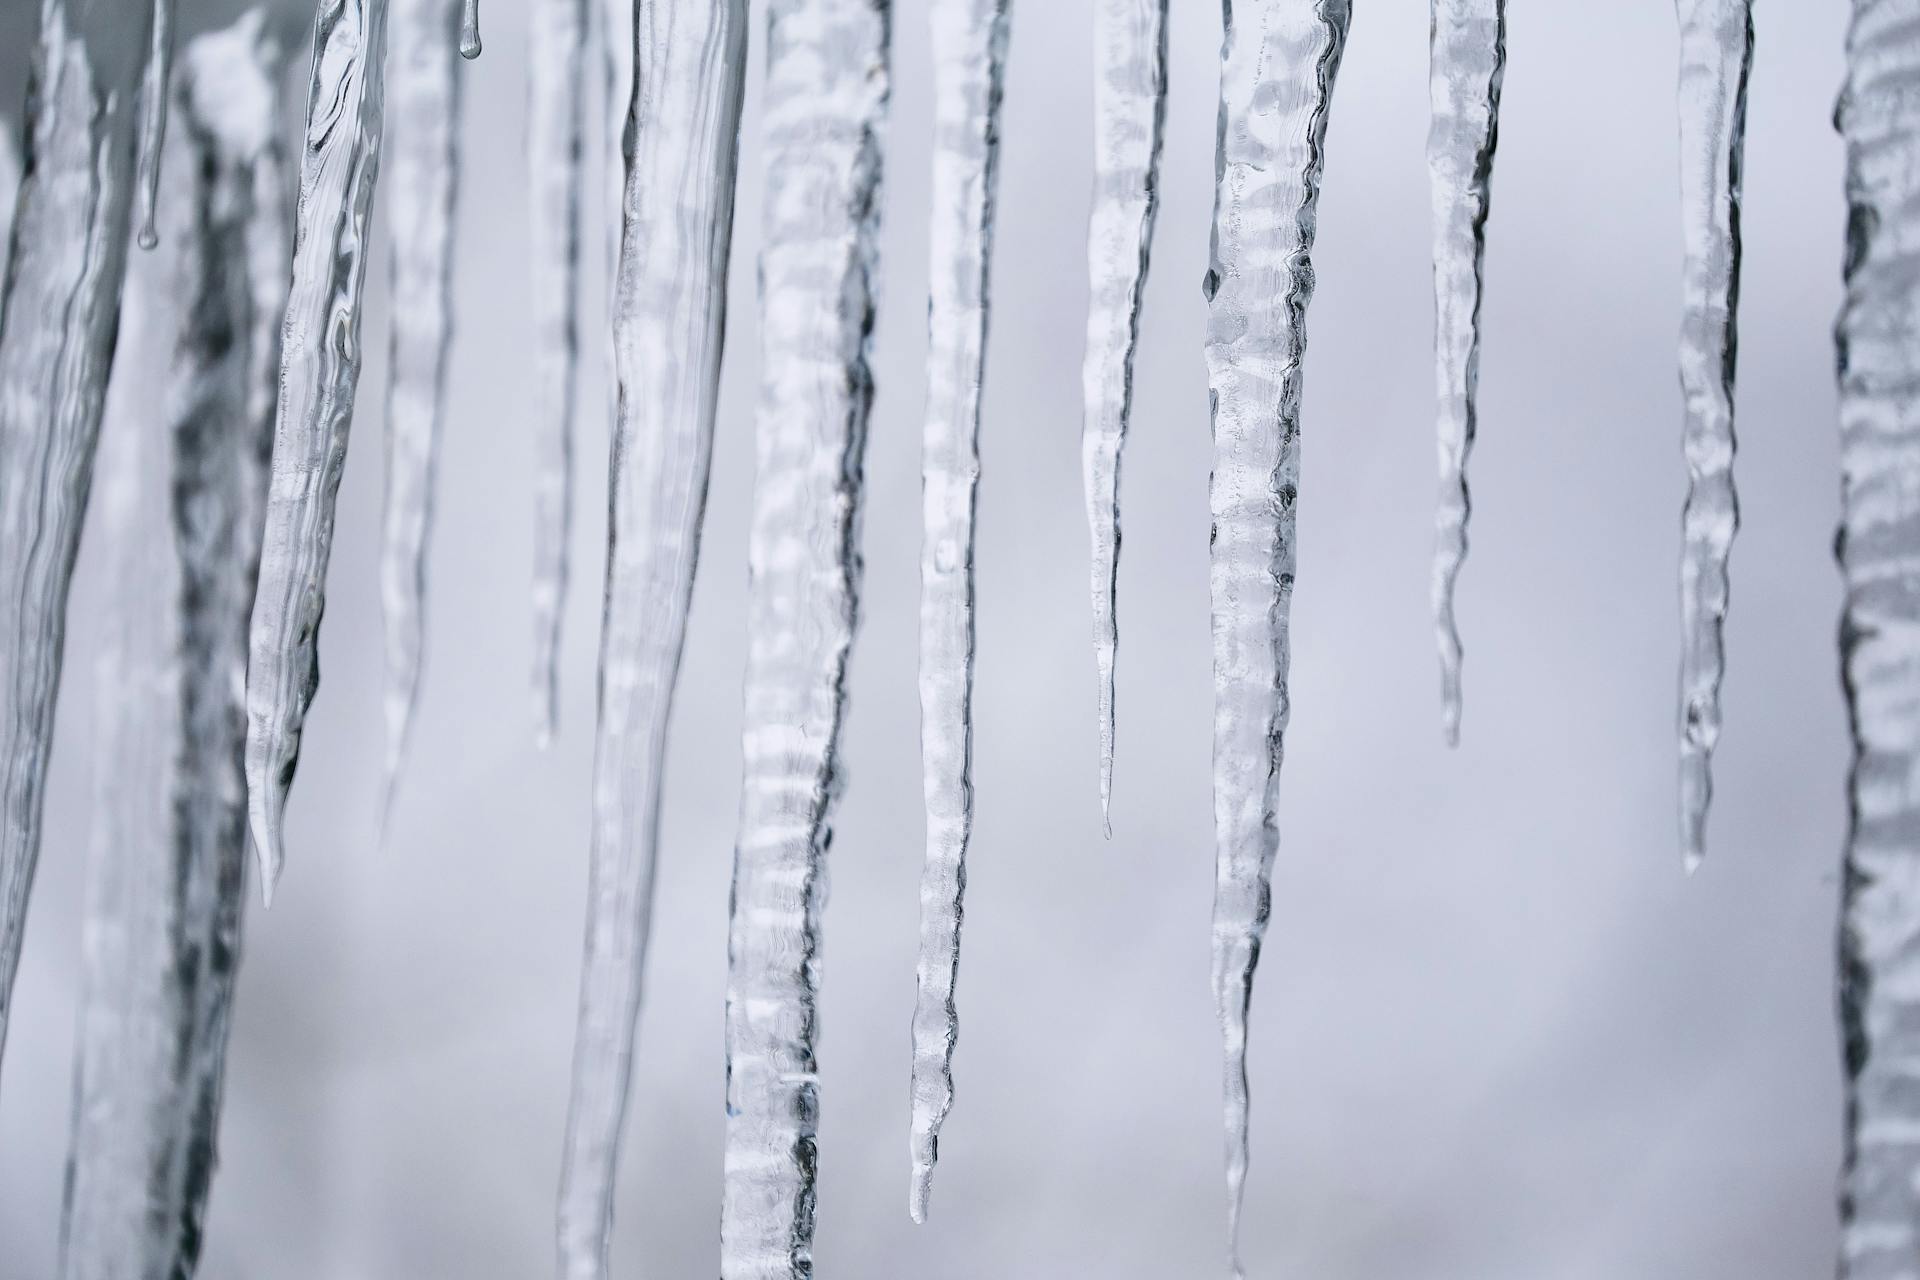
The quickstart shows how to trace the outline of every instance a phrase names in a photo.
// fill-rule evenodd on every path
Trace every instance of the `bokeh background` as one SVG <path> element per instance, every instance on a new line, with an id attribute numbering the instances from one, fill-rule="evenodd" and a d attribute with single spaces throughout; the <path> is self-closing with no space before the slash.
<path id="1" fill-rule="evenodd" d="M 1674 15 L 1666 2 L 1515 4 L 1490 234 L 1473 548 L 1460 593 L 1469 664 L 1464 745 L 1442 748 L 1427 595 L 1434 479 L 1426 132 L 1427 8 L 1417 0 L 1360 3 L 1333 110 L 1306 383 L 1296 644 L 1274 915 L 1253 1010 L 1254 1155 L 1244 1243 L 1250 1274 L 1433 1280 L 1790 1280 L 1831 1268 L 1842 1119 L 1832 967 L 1847 746 L 1835 656 L 1837 475 L 1831 326 L 1841 296 L 1842 156 L 1829 113 L 1841 76 L 1846 5 L 1761 0 L 1751 105 L 1741 355 L 1741 534 L 1735 550 L 1726 725 L 1706 869 L 1682 876 L 1673 816 L 1681 415 L 1674 363 L 1679 297 Z M 1112 840 L 1101 836 L 1079 443 L 1090 105 L 1090 0 L 1014 0 L 980 493 L 976 809 L 961 984 L 957 1091 L 928 1226 L 906 1217 L 909 1041 L 921 834 L 915 658 L 931 51 L 921 4 L 897 5 L 882 299 L 865 527 L 866 582 L 825 926 L 818 1270 L 844 1279 L 1210 1275 L 1223 1268 L 1219 1042 L 1207 981 L 1212 870 L 1203 273 L 1210 216 L 1220 5 L 1174 3 L 1168 141 L 1124 487 L 1118 776 Z M 376 839 L 380 656 L 376 564 L 387 301 L 382 263 L 372 274 L 367 365 L 333 560 L 320 689 L 291 806 L 290 865 L 272 912 L 251 912 L 203 1276 L 217 1280 L 546 1275 L 580 958 L 606 460 L 600 342 L 589 337 L 561 739 L 543 755 L 530 744 L 531 462 L 522 6 L 493 0 L 468 85 L 455 350 L 432 564 L 430 662 L 411 763 L 384 845 Z M 616 1269 L 659 1277 L 717 1273 L 727 890 L 737 807 L 761 181 L 757 3 L 727 355 L 701 573 L 673 726 L 654 942 L 617 1216 Z M 93 753 L 91 668 L 108 604 L 97 536 L 82 551 L 41 865 L 0 1094 L 0 1277 L 53 1275 L 69 1109 Z M 17 114 L 35 0 L 0 0 L 0 105 Z M 596 228 L 588 230 L 589 314 L 604 315 Z"/>

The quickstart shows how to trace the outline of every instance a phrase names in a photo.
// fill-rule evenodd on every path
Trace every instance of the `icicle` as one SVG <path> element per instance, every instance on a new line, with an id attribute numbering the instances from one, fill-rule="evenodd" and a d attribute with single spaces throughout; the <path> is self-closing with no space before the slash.
<path id="1" fill-rule="evenodd" d="M 1681 708 L 1680 713 L 1680 818 L 1683 855 L 1690 871 L 1704 856 L 1706 817 L 1712 791 L 1710 763 L 1721 725 L 1720 689 L 1724 667 L 1723 626 L 1728 606 L 1728 557 L 1739 519 L 1731 468 L 1735 449 L 1733 401 L 1740 242 L 1740 212 L 1747 87 L 1753 47 L 1751 0 L 1679 0 L 1681 187 L 1685 252 L 1680 360 L 1689 484 L 1683 515 Z"/>
<path id="2" fill-rule="evenodd" d="M 114 561 L 114 615 L 97 682 L 101 751 L 84 953 L 86 969 L 60 1267 L 65 1280 L 164 1280 L 194 1273 L 216 1145 L 224 1060 L 244 904 L 246 849 L 241 688 L 271 433 L 292 213 L 280 140 L 283 52 L 254 7 L 231 28 L 194 39 L 181 56 L 178 113 L 158 204 L 165 245 L 133 268 L 102 450 L 102 508 Z"/>
<path id="3" fill-rule="evenodd" d="M 583 172 L 584 60 L 589 0 L 536 0 L 531 19 L 529 138 L 535 363 L 540 396 L 536 431 L 535 528 L 532 602 L 534 623 L 533 691 L 537 740 L 543 747 L 551 742 L 557 721 L 559 649 L 567 582 L 572 500 L 573 426 L 578 355 L 577 321 Z"/>
<path id="4" fill-rule="evenodd" d="M 1846 85 L 1836 116 L 1846 144 L 1849 217 L 1845 300 L 1838 328 L 1842 510 L 1838 554 L 1845 586 L 1841 663 L 1854 743 L 1850 790 L 1851 815 L 1842 892 L 1840 999 L 1845 1054 L 1848 1133 L 1842 1187 L 1842 1280 L 1911 1280 L 1920 1273 L 1920 1072 L 1920 792 L 1913 781 L 1920 768 L 1920 489 L 1920 350 L 1912 337 L 1920 327 L 1920 0 L 1853 0 Z"/>
<path id="5" fill-rule="evenodd" d="M 135 164 L 131 114 L 150 9 L 139 4 L 131 19 L 116 6 L 46 0 L 36 49 L 28 123 L 32 161 L 16 205 L 15 255 L 5 279 L 4 328 L 0 328 L 0 1048 L 4 1041 L 41 826 L 45 779 L 64 641 L 65 611 L 117 329 L 119 293 L 125 270 Z"/>
<path id="6" fill-rule="evenodd" d="M 766 203 L 760 276 L 762 349 L 754 505 L 749 544 L 750 597 L 743 739 L 744 778 L 732 897 L 727 1004 L 727 1130 L 721 1274 L 729 1280 L 777 1280 L 811 1276 L 818 1085 L 815 1052 L 822 901 L 830 811 L 840 784 L 837 753 L 861 573 L 858 543 L 863 459 L 872 384 L 868 360 L 876 292 L 883 130 L 888 92 L 889 0 L 773 0 L 769 8 L 765 124 Z"/>
<path id="7" fill-rule="evenodd" d="M 459 30 L 459 53 L 465 60 L 477 59 L 483 50 L 479 26 L 479 0 L 464 0 L 461 11 Z"/>
<path id="8" fill-rule="evenodd" d="M 6 268 L 11 252 L 11 236 L 13 217 L 21 179 L 21 166 L 11 122 L 5 116 L 0 116 L 0 281 L 4 281 Z M 0 291 L 0 325 L 4 322 L 4 293 Z"/>
<path id="9" fill-rule="evenodd" d="M 251 833 L 262 863 L 262 894 L 269 899 L 283 860 L 283 814 L 304 718 L 318 684 L 318 630 L 324 603 L 324 581 L 361 357 L 360 310 L 381 132 L 386 0 L 324 0 L 316 15 L 309 111 L 300 174 L 291 288 L 283 334 L 282 368 L 260 579 L 251 625 L 246 763 Z"/>
<path id="10" fill-rule="evenodd" d="M 1166 101 L 1166 0 L 1100 0 L 1094 16 L 1094 200 L 1089 237 L 1090 307 L 1083 376 L 1084 402 L 1082 465 L 1092 544 L 1092 592 L 1095 652 L 1099 680 L 1100 798 L 1109 833 L 1115 734 L 1116 589 L 1121 533 L 1118 490 L 1121 456 L 1131 412 L 1133 360 L 1157 201 L 1157 177 Z"/>
<path id="11" fill-rule="evenodd" d="M 425 641 L 426 547 L 432 521 L 434 479 L 453 327 L 452 279 L 459 154 L 460 80 L 448 40 L 458 16 L 455 0 L 394 0 L 387 84 L 391 121 L 385 159 L 387 211 L 390 222 L 391 335 L 386 421 L 386 474 L 381 581 L 386 646 L 384 814 L 389 814 L 417 700 Z"/>
<path id="12" fill-rule="evenodd" d="M 910 1214 L 916 1222 L 925 1220 L 940 1131 L 952 1102 L 952 1060 L 957 1028 L 955 989 L 971 812 L 971 701 L 974 641 L 973 527 L 978 468 L 978 430 L 983 373 L 1000 108 L 1008 30 L 1008 0 L 932 0 L 934 128 L 931 200 L 928 406 L 924 433 L 920 692 L 927 833 L 913 1030 Z"/>
<path id="13" fill-rule="evenodd" d="M 1466 469 L 1476 432 L 1482 274 L 1490 184 L 1505 59 L 1505 0 L 1433 0 L 1430 72 L 1431 123 L 1427 149 L 1433 216 L 1433 254 L 1436 308 L 1435 341 L 1440 482 L 1432 592 L 1442 676 L 1442 733 L 1449 747 L 1458 744 L 1462 705 L 1461 677 L 1462 647 L 1455 617 L 1455 587 L 1467 552 L 1470 505 Z"/>
<path id="14" fill-rule="evenodd" d="M 161 160 L 167 121 L 173 41 L 175 0 L 152 0 L 152 11 L 149 54 L 141 86 L 136 161 L 138 189 L 138 243 L 142 249 L 151 250 L 157 246 L 156 211 Z"/>
<path id="15" fill-rule="evenodd" d="M 1210 303 L 1206 353 L 1213 404 L 1211 589 L 1215 692 L 1213 761 L 1217 865 L 1213 928 L 1213 983 L 1224 1039 L 1229 1252 L 1235 1276 L 1239 1274 L 1237 1237 L 1248 1150 L 1247 1022 L 1253 977 L 1269 915 L 1271 874 L 1278 844 L 1278 782 L 1288 715 L 1289 611 L 1296 566 L 1295 527 L 1305 315 L 1315 283 L 1311 263 L 1328 110 L 1351 16 L 1348 0 L 1228 0 L 1223 57 L 1212 258 L 1203 286 Z"/>
<path id="16" fill-rule="evenodd" d="M 625 211 L 615 317 L 619 410 L 612 449 L 610 529 L 594 779 L 589 902 L 581 997 L 559 1207 L 560 1272 L 570 1279 L 606 1276 L 615 1163 L 627 1093 L 648 928 L 667 723 L 686 625 L 706 493 L 721 352 L 746 42 L 746 0 L 639 0 L 635 13 L 636 90 L 629 104 Z"/>

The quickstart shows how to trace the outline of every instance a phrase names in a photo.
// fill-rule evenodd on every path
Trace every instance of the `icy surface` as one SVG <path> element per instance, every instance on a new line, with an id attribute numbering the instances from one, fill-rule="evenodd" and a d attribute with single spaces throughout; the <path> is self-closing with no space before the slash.
<path id="1" fill-rule="evenodd" d="M 749 547 L 749 642 L 743 724 L 744 778 L 733 884 L 727 1003 L 727 1130 L 721 1274 L 729 1280 L 811 1276 L 818 1082 L 815 1055 L 822 905 L 830 810 L 838 789 L 837 752 L 860 580 L 859 531 L 862 466 L 872 386 L 868 357 L 874 315 L 883 128 L 888 92 L 888 0 L 774 0 L 770 6 L 764 115 L 766 188 L 760 273 L 761 381 L 756 420 L 756 479 Z"/>
<path id="2" fill-rule="evenodd" d="M 1841 993 L 1849 1124 L 1844 1180 L 1841 1276 L 1846 1280 L 1912 1280 L 1920 1275 L 1920 1100 L 1913 1083 L 1920 1070 L 1920 731 L 1920 496 L 1913 479 L 1920 474 L 1920 344 L 1920 13 L 1920 0 L 1853 0 L 1847 78 L 1838 113 L 1847 153 L 1848 237 L 1846 293 L 1839 329 L 1842 524 L 1838 546 L 1845 587 L 1842 657 L 1854 743 L 1841 941 Z"/>
<path id="3" fill-rule="evenodd" d="M 1455 589 L 1466 554 L 1470 501 L 1465 470 L 1476 432 L 1482 274 L 1490 184 L 1505 59 L 1505 0 L 1433 0 L 1430 73 L 1431 121 L 1427 149 L 1433 212 L 1437 426 L 1440 479 L 1432 592 L 1442 678 L 1442 734 L 1450 746 L 1458 743 L 1462 708 L 1462 647 L 1455 615 Z"/>
<path id="4" fill-rule="evenodd" d="M 1740 256 L 1740 212 L 1747 86 L 1753 48 L 1751 0 L 1677 0 L 1680 57 L 1679 94 L 1682 217 L 1685 246 L 1680 371 L 1685 410 L 1684 445 L 1690 482 L 1683 512 L 1681 583 L 1682 633 L 1679 794 L 1682 853 L 1690 869 L 1704 856 L 1706 818 L 1712 790 L 1709 762 L 1721 728 L 1720 690 L 1724 666 L 1723 626 L 1728 606 L 1728 557 L 1739 519 L 1731 468 L 1734 456 L 1734 377 Z"/>
<path id="5" fill-rule="evenodd" d="M 559 1206 L 560 1272 L 569 1279 L 607 1275 L 613 1180 L 628 1089 L 648 930 L 667 726 L 685 631 L 707 484 L 721 351 L 746 43 L 746 0 L 641 0 L 635 12 L 636 91 L 630 104 L 622 250 L 616 282 L 615 327 L 619 406 L 612 449 L 610 531 L 600 671 L 600 705 L 594 769 L 586 946 Z"/>
<path id="6" fill-rule="evenodd" d="M 393 0 L 386 82 L 388 113 L 384 192 L 390 233 L 390 352 L 386 412 L 386 465 L 381 582 L 386 648 L 384 793 L 390 810 L 417 701 L 426 636 L 426 549 L 432 521 L 436 461 L 444 411 L 448 359 L 453 333 L 452 284 L 461 96 L 459 70 L 452 46 L 459 0 Z"/>
<path id="7" fill-rule="evenodd" d="M 1095 652 L 1099 683 L 1100 791 L 1103 816 L 1110 816 L 1115 740 L 1116 591 L 1121 532 L 1118 489 L 1121 457 L 1131 412 L 1133 361 L 1157 201 L 1157 174 L 1164 127 L 1167 77 L 1166 0 L 1100 0 L 1094 16 L 1094 198 L 1089 233 L 1090 308 L 1083 376 L 1084 401 L 1082 467 L 1092 546 L 1092 594 Z"/>
<path id="8" fill-rule="evenodd" d="M 1300 465 L 1300 412 L 1306 312 L 1315 282 L 1311 262 L 1328 110 L 1351 16 L 1347 0 L 1230 0 L 1223 56 L 1212 259 L 1204 284 L 1210 307 L 1205 351 L 1213 400 L 1214 457 L 1210 490 L 1213 536 L 1210 567 L 1215 695 L 1213 766 L 1217 866 L 1212 945 L 1214 993 L 1223 1030 L 1229 1255 L 1238 1275 L 1237 1237 L 1248 1150 L 1247 1022 L 1253 977 L 1269 916 L 1271 875 L 1278 844 L 1278 786 L 1288 714 L 1289 610 L 1296 568 L 1295 517 Z"/>
<path id="9" fill-rule="evenodd" d="M 247 692 L 248 724 L 246 763 L 251 834 L 261 860 L 263 893 L 269 897 L 283 861 L 283 815 L 305 715 L 318 684 L 318 630 L 324 606 L 324 582 L 361 358 L 361 304 L 381 133 L 387 0 L 327 0 L 316 13 L 310 95 L 300 170 L 291 289 L 283 331 L 282 365 L 259 588 L 252 615 Z"/>
<path id="10" fill-rule="evenodd" d="M 171 1280 L 193 1274 L 215 1154 L 225 1050 L 240 937 L 247 850 L 242 767 L 246 630 L 258 555 L 291 235 L 291 195 L 280 141 L 282 52 L 254 11 L 228 30 L 199 37 L 183 49 L 159 212 L 160 247 L 131 267 L 102 448 L 101 518 L 113 559 L 114 609 L 96 681 L 99 746 L 93 853 L 83 939 L 85 970 L 61 1269 L 66 1280 Z"/>
<path id="11" fill-rule="evenodd" d="M 147 34 L 148 7 L 136 4 L 133 18 L 109 0 L 52 0 L 43 7 L 28 125 L 35 164 L 20 193 L 14 231 L 18 251 L 6 277 L 5 325 L 0 328 L 0 1049 L 3 1045 L 40 838 L 45 779 L 64 641 L 66 607 L 118 323 L 119 295 L 125 269 L 135 165 L 132 111 Z"/>
<path id="12" fill-rule="evenodd" d="M 573 439 L 579 342 L 577 322 L 584 167 L 585 50 L 589 0 L 534 0 L 530 13 L 528 134 L 534 354 L 538 401 L 535 429 L 535 528 L 533 548 L 533 698 L 537 739 L 543 746 L 550 742 L 556 729 L 561 628 L 569 573 L 568 554 L 572 504 Z"/>
<path id="13" fill-rule="evenodd" d="M 169 106 L 174 27 L 175 0 L 153 0 L 148 56 L 140 91 L 136 160 L 138 211 L 138 243 L 144 250 L 157 247 L 156 217 L 159 177 Z"/>

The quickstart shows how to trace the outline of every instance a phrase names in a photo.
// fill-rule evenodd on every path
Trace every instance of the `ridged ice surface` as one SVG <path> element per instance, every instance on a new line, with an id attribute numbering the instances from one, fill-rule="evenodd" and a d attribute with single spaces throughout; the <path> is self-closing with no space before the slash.
<path id="1" fill-rule="evenodd" d="M 229 30 L 200 36 L 183 50 L 159 209 L 159 248 L 133 263 L 101 451 L 100 516 L 112 558 L 113 608 L 95 686 L 99 733 L 92 862 L 83 935 L 84 977 L 71 1149 L 62 1227 L 61 1275 L 68 1280 L 174 1280 L 194 1273 L 215 1157 L 224 1061 L 244 907 L 247 847 L 243 769 L 245 638 L 257 562 L 291 237 L 291 193 L 280 139 L 282 54 L 254 11 Z"/>
<path id="2" fill-rule="evenodd" d="M 1462 647 L 1455 614 L 1455 590 L 1466 554 L 1470 500 L 1465 470 L 1476 433 L 1481 296 L 1486 224 L 1505 59 L 1505 0 L 1433 0 L 1430 60 L 1431 120 L 1427 148 L 1432 203 L 1438 456 L 1440 477 L 1432 592 L 1442 680 L 1442 734 L 1450 746 L 1458 743 L 1462 708 Z"/>
<path id="3" fill-rule="evenodd" d="M 915 1221 L 925 1220 L 940 1131 L 953 1101 L 952 1061 L 957 1032 L 955 989 L 971 819 L 971 703 L 974 650 L 974 519 L 978 471 L 978 433 L 988 310 L 988 283 L 997 172 L 998 130 L 1008 32 L 1008 0 L 931 0 L 934 113 L 932 153 L 928 386 L 924 433 L 919 682 L 924 790 L 927 828 L 913 1025 L 910 1212 Z"/>
<path id="4" fill-rule="evenodd" d="M 252 616 L 247 687 L 248 727 L 246 762 L 251 833 L 262 863 L 262 890 L 269 898 L 283 861 L 283 816 L 304 718 L 318 684 L 318 635 L 335 510 L 361 362 L 361 306 L 381 134 L 387 0 L 323 0 L 316 17 L 310 96 L 301 158 L 291 290 L 283 330 L 282 367 L 259 587 Z"/>
<path id="5" fill-rule="evenodd" d="M 1682 615 L 1679 800 L 1682 853 L 1690 869 L 1704 856 L 1707 812 L 1712 790 L 1709 762 L 1721 729 L 1720 691 L 1724 667 L 1723 626 L 1728 607 L 1728 561 L 1739 518 L 1731 467 L 1734 459 L 1734 377 L 1740 256 L 1740 213 L 1747 88 L 1753 48 L 1751 0 L 1679 0 L 1679 109 L 1684 262 L 1680 370 L 1685 415 L 1683 439 L 1689 483 L 1682 519 L 1681 605 Z"/>
<path id="6" fill-rule="evenodd" d="M 1838 113 L 1847 153 L 1848 242 L 1845 301 L 1839 326 L 1842 523 L 1838 548 L 1845 589 L 1841 652 L 1854 744 L 1841 940 L 1841 999 L 1849 1125 L 1843 1183 L 1842 1280 L 1913 1280 L 1920 1275 L 1920 982 L 1920 654 L 1920 364 L 1920 0 L 1853 0 L 1846 85 Z"/>
<path id="7" fill-rule="evenodd" d="M 459 17 L 458 0 L 393 0 L 386 77 L 387 114 L 383 191 L 389 230 L 390 352 L 386 408 L 385 491 L 380 579 L 386 649 L 384 793 L 389 811 L 417 703 L 426 638 L 426 553 L 433 512 L 435 471 L 445 405 L 448 360 L 453 334 L 452 293 L 459 162 L 460 76 L 452 40 Z"/>
<path id="8" fill-rule="evenodd" d="M 1083 381 L 1082 470 L 1091 539 L 1094 642 L 1099 685 L 1100 793 L 1103 815 L 1110 815 L 1115 742 L 1116 591 L 1121 532 L 1119 497 L 1120 462 L 1131 411 L 1133 362 L 1157 201 L 1158 166 L 1164 128 L 1167 77 L 1166 0 L 1100 0 L 1094 14 L 1094 196 L 1089 232 L 1090 303 Z"/>
<path id="9" fill-rule="evenodd" d="M 584 178 L 585 62 L 590 0 L 532 0 L 529 15 L 529 72 L 528 139 L 532 297 L 536 391 L 533 570 L 533 698 L 537 740 L 545 746 L 556 732 L 561 629 L 569 572 L 568 550 L 571 526 L 573 443 L 579 340 L 577 319 L 580 276 L 582 192 Z"/>
<path id="10" fill-rule="evenodd" d="M 1295 515 L 1300 469 L 1300 413 L 1306 313 L 1314 285 L 1312 253 L 1327 117 L 1351 15 L 1347 0 L 1233 0 L 1228 6 L 1222 69 L 1212 256 L 1204 287 L 1210 302 L 1205 351 L 1213 402 L 1211 595 L 1215 699 L 1213 752 L 1216 872 L 1212 949 L 1214 995 L 1223 1031 L 1229 1254 L 1238 1276 L 1237 1234 L 1248 1155 L 1247 1023 L 1253 978 L 1269 917 L 1271 876 L 1278 845 L 1278 787 L 1288 715 L 1289 611 L 1296 569 Z"/>
<path id="11" fill-rule="evenodd" d="M 838 787 L 837 751 L 860 586 L 859 528 L 862 468 L 872 384 L 868 356 L 874 316 L 883 131 L 888 91 L 889 0 L 771 0 L 764 113 L 766 190 L 760 270 L 761 380 L 756 419 L 756 477 L 749 546 L 748 654 L 743 723 L 744 778 L 732 897 L 727 1004 L 727 1124 L 721 1274 L 728 1280 L 771 1280 L 811 1276 L 818 1082 L 815 1052 L 822 905 L 830 812 Z"/>
<path id="12" fill-rule="evenodd" d="M 129 15 L 116 0 L 51 0 L 43 7 L 28 125 L 34 162 L 16 205 L 15 255 L 6 279 L 5 324 L 0 329 L 0 1048 L 4 1041 L 41 830 L 45 780 L 64 642 L 66 603 L 91 477 L 107 378 L 113 354 L 128 241 L 135 168 L 133 110 L 147 35 L 148 8 L 141 3 Z"/>
<path id="13" fill-rule="evenodd" d="M 600 668 L 600 701 L 593 780 L 588 921 L 559 1207 L 559 1269 L 568 1280 L 607 1275 L 614 1174 L 629 1082 L 648 931 L 667 727 L 685 631 L 707 485 L 721 352 L 746 44 L 746 0 L 641 0 L 635 12 L 637 90 L 631 101 L 622 249 L 615 287 L 615 340 L 619 403 L 612 450 L 610 529 Z"/>
<path id="14" fill-rule="evenodd" d="M 157 247 L 156 214 L 160 168 L 171 95 L 171 76 L 176 0 L 151 0 L 152 13 L 148 56 L 140 91 L 136 160 L 137 185 L 137 241 L 143 249 Z"/>

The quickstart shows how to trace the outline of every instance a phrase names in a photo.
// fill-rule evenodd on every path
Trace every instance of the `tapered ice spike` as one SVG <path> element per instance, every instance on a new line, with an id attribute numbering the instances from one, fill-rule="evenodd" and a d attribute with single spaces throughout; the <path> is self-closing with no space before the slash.
<path id="1" fill-rule="evenodd" d="M 1289 611 L 1297 563 L 1295 521 L 1299 479 L 1304 322 L 1315 282 L 1311 263 L 1328 112 L 1349 25 L 1349 0 L 1228 0 L 1223 54 L 1211 265 L 1203 283 L 1210 307 L 1205 350 L 1213 405 L 1211 589 L 1215 703 L 1213 748 L 1216 878 L 1213 918 L 1213 986 L 1223 1035 L 1229 1260 L 1237 1277 L 1239 1220 L 1248 1158 L 1247 1022 L 1254 974 L 1270 912 L 1271 877 L 1278 845 L 1278 785 L 1288 716 Z"/>
<path id="2" fill-rule="evenodd" d="M 1722 720 L 1720 693 L 1724 669 L 1723 629 L 1728 606 L 1728 558 L 1740 517 L 1731 469 L 1735 452 L 1734 385 L 1740 257 L 1740 217 L 1747 89 L 1753 49 L 1751 0 L 1676 0 L 1679 28 L 1679 108 L 1684 258 L 1680 374 L 1685 410 L 1684 443 L 1689 483 L 1682 517 L 1679 790 L 1681 844 L 1686 868 L 1693 871 L 1704 857 L 1706 820 L 1712 792 L 1710 767 Z"/>
<path id="3" fill-rule="evenodd" d="M 1133 362 L 1157 203 L 1158 169 L 1166 111 L 1167 0 L 1100 0 L 1094 14 L 1094 198 L 1089 233 L 1090 303 L 1083 380 L 1082 471 L 1091 537 L 1094 643 L 1099 686 L 1100 800 L 1109 838 L 1115 746 L 1116 593 L 1121 533 L 1119 498 L 1120 464 L 1131 413 Z"/>
<path id="4" fill-rule="evenodd" d="M 971 820 L 971 703 L 974 651 L 974 524 L 980 418 L 1001 104 L 1008 33 L 1008 0 L 931 0 L 934 117 L 927 407 L 923 439 L 923 538 L 921 564 L 920 653 L 921 732 L 927 828 L 913 1026 L 910 1213 L 916 1222 L 925 1219 L 940 1130 L 952 1104 L 952 1061 L 957 1032 L 955 988 Z"/>
<path id="5" fill-rule="evenodd" d="M 558 1212 L 559 1272 L 568 1280 L 607 1275 L 614 1175 L 626 1104 L 647 942 L 669 712 L 684 640 L 706 494 L 721 357 L 746 48 L 746 0 L 640 0 L 634 12 L 635 81 L 645 89 L 629 97 L 623 235 L 615 289 L 614 326 L 619 402 L 612 452 L 609 539 L 589 857 L 588 921 Z"/>
<path id="6" fill-rule="evenodd" d="M 458 49 L 462 58 L 469 60 L 477 59 L 482 51 L 479 18 L 479 0 L 462 0 L 459 28 L 459 40 Z"/>
<path id="7" fill-rule="evenodd" d="M 1455 611 L 1456 584 L 1467 553 L 1470 501 L 1466 471 L 1477 429 L 1477 394 L 1485 234 L 1505 60 L 1505 0 L 1432 0 L 1430 54 L 1431 121 L 1427 149 L 1432 205 L 1439 493 L 1432 598 L 1441 670 L 1441 725 L 1446 745 L 1458 744 L 1462 709 L 1462 648 Z"/>
<path id="8" fill-rule="evenodd" d="M 141 86 L 136 164 L 138 187 L 138 243 L 142 249 L 151 250 L 157 246 L 156 213 L 163 147 L 168 115 L 176 0 L 151 0 L 152 10 L 148 57 Z"/>
<path id="9" fill-rule="evenodd" d="M 344 465 L 362 352 L 359 335 L 369 233 L 381 140 L 387 0 L 327 0 L 316 13 L 308 116 L 301 162 L 290 292 L 283 332 L 282 368 L 259 584 L 251 622 L 247 694 L 246 766 L 250 827 L 261 864 L 262 895 L 269 901 L 284 860 L 284 811 L 305 717 L 318 684 L 318 636 L 338 489 Z"/>

